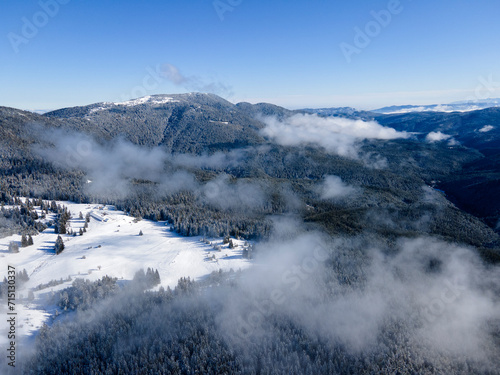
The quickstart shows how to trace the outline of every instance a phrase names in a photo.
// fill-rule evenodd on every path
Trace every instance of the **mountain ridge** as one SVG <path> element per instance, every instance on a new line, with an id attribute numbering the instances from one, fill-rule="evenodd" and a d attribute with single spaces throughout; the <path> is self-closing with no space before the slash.
<path id="1" fill-rule="evenodd" d="M 313 210 L 305 213 L 309 221 L 321 223 L 334 232 L 347 230 L 350 234 L 367 227 L 379 232 L 399 230 L 403 233 L 414 233 L 414 229 L 404 229 L 406 217 L 424 214 L 424 205 L 419 203 L 422 186 L 428 185 L 445 191 L 448 198 L 459 207 L 485 221 L 493 230 L 500 215 L 500 207 L 487 201 L 499 191 L 496 182 L 500 173 L 494 151 L 499 138 L 496 124 L 500 122 L 500 108 L 464 113 L 420 113 L 387 115 L 345 110 L 330 116 L 321 113 L 317 116 L 373 121 L 400 131 L 414 132 L 420 127 L 421 132 L 406 139 L 384 140 L 365 140 L 359 143 L 360 150 L 366 155 L 377 155 L 387 161 L 387 167 L 379 170 L 368 167 L 361 161 L 330 154 L 321 148 L 309 146 L 281 146 L 263 136 L 261 131 L 266 125 L 262 118 L 272 116 L 286 124 L 289 117 L 299 114 L 308 116 L 304 111 L 293 111 L 268 103 L 231 103 L 212 94 L 176 94 L 149 96 L 119 103 L 96 103 L 85 106 L 65 108 L 42 115 L 0 106 L 0 152 L 7 157 L 2 159 L 5 191 L 28 194 L 46 189 L 45 179 L 60 190 L 43 196 L 77 200 L 88 199 L 84 197 L 85 180 L 81 171 L 66 171 L 64 175 L 46 160 L 32 153 L 33 144 L 51 148 L 51 140 L 45 131 L 55 129 L 66 132 L 79 132 L 90 136 L 103 146 L 113 140 L 122 139 L 136 145 L 150 148 L 159 147 L 168 154 L 196 155 L 231 154 L 234 150 L 245 155 L 239 165 L 196 169 L 196 176 L 202 181 L 209 181 L 223 172 L 236 181 L 258 181 L 269 186 L 290 186 L 279 190 L 294 189 Z M 326 175 L 336 175 L 347 183 L 363 187 L 365 193 L 355 201 L 346 201 L 339 205 L 326 204 L 318 199 L 313 187 Z M 478 245 L 496 242 L 494 235 L 476 219 L 472 233 L 462 237 L 454 230 L 472 219 L 445 203 L 453 224 L 443 222 L 429 231 Z M 389 228 L 367 219 L 371 210 L 386 206 L 395 215 Z M 430 142 L 425 139 L 428 132 L 445 131 L 464 145 L 449 146 L 448 141 Z M 289 203 L 275 191 L 275 201 L 266 212 L 278 212 Z M 477 124 L 464 139 L 459 137 L 470 124 Z M 479 132 L 485 125 L 486 120 L 493 128 L 485 132 Z M 466 202 L 476 202 L 480 193 L 483 198 L 473 207 Z M 474 190 L 470 190 L 471 180 L 476 182 Z M 47 176 L 59 176 L 57 182 Z M 26 179 L 31 173 L 34 181 Z M 18 166 L 27 165 L 28 171 Z M 192 209 L 197 208 L 195 198 Z M 139 186 L 147 181 L 138 181 Z"/>

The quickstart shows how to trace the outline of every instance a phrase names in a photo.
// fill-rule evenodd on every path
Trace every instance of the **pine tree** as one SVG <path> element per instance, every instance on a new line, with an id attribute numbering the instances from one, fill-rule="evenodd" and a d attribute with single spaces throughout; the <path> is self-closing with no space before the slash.
<path id="1" fill-rule="evenodd" d="M 29 234 L 28 237 L 28 246 L 30 246 L 34 244 L 32 236 Z"/>
<path id="2" fill-rule="evenodd" d="M 64 242 L 60 235 L 57 238 L 55 245 L 55 252 L 57 255 L 61 253 L 63 251 L 65 247 Z"/>
<path id="3" fill-rule="evenodd" d="M 21 247 L 26 247 L 30 244 L 28 244 L 28 240 L 25 234 L 23 234 L 21 240 Z"/>
<path id="4" fill-rule="evenodd" d="M 140 236 L 144 235 L 143 234 L 142 230 L 140 230 L 139 235 Z"/>
<path id="5" fill-rule="evenodd" d="M 58 229 L 58 233 L 62 234 L 66 234 L 67 233 L 66 228 L 66 223 L 61 221 L 61 223 L 59 225 Z"/>

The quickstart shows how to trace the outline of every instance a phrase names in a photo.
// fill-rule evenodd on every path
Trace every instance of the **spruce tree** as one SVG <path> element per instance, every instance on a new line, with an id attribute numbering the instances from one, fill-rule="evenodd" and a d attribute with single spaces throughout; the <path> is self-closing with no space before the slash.
<path id="1" fill-rule="evenodd" d="M 61 253 L 63 251 L 65 247 L 64 242 L 60 235 L 57 238 L 55 245 L 55 252 L 57 255 Z"/>
<path id="2" fill-rule="evenodd" d="M 64 222 L 62 222 L 59 224 L 58 233 L 62 234 L 66 234 L 67 233 L 66 228 L 66 223 Z"/>
<path id="3" fill-rule="evenodd" d="M 21 247 L 27 247 L 28 245 L 28 240 L 25 234 L 23 234 L 21 240 Z"/>

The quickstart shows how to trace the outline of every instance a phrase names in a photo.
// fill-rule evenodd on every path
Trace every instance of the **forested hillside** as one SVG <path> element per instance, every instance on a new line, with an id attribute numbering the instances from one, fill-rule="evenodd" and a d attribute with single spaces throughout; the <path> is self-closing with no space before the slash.
<path id="1" fill-rule="evenodd" d="M 288 146 L 273 142 L 262 131 L 269 116 L 281 121 L 301 113 L 268 104 L 232 104 L 214 95 L 204 94 L 159 95 L 122 103 L 100 103 L 84 107 L 62 109 L 42 116 L 7 108 L 1 109 L 2 161 L 0 185 L 5 203 L 15 195 L 87 202 L 97 199 L 116 205 L 137 216 L 171 221 L 175 229 L 186 235 L 207 234 L 216 235 L 237 234 L 250 238 L 268 236 L 270 227 L 266 217 L 273 214 L 296 213 L 310 222 L 322 224 L 330 233 L 356 233 L 367 230 L 394 236 L 428 233 L 486 248 L 498 247 L 498 235 L 494 233 L 499 208 L 487 203 L 489 194 L 496 194 L 495 154 L 485 156 L 499 129 L 485 133 L 480 148 L 465 147 L 475 131 L 465 132 L 475 123 L 477 128 L 486 121 L 493 123 L 498 116 L 497 108 L 466 114 L 437 114 L 373 115 L 378 122 L 401 131 L 420 132 L 413 138 L 388 140 L 366 139 L 358 144 L 360 157 L 345 157 L 313 145 Z M 90 189 L 97 169 L 90 166 L 119 152 L 125 155 L 144 152 L 161 164 L 154 177 L 133 172 L 127 178 L 127 194 Z M 318 187 L 328 175 L 339 176 L 344 183 L 357 189 L 356 199 L 322 199 Z M 428 143 L 422 138 L 429 131 L 445 131 L 461 141 L 451 147 L 446 142 Z M 165 184 L 157 176 L 163 172 L 171 182 L 181 182 L 158 190 Z M 446 196 L 434 190 L 432 201 L 425 186 L 445 190 Z M 348 113 L 347 117 L 367 119 L 367 114 Z M 469 179 L 474 179 L 474 187 L 461 188 Z M 112 170 L 110 181 L 124 172 Z M 446 198 L 450 199 L 471 214 L 454 207 Z M 382 221 L 372 219 L 382 215 L 388 219 Z M 479 220 L 484 218 L 490 229 Z M 484 190 L 493 186 L 485 196 Z"/>
<path id="2" fill-rule="evenodd" d="M 0 192 L 2 236 L 22 235 L 21 246 L 12 240 L 4 252 L 10 256 L 33 254 L 31 274 L 19 273 L 22 280 L 57 265 L 53 258 L 84 264 L 92 257 L 117 263 L 118 272 L 129 272 L 137 260 L 148 262 L 152 256 L 156 265 L 125 280 L 109 275 L 84 281 L 102 267 L 40 281 L 23 303 L 40 303 L 52 312 L 48 324 L 38 332 L 33 350 L 23 354 L 21 371 L 26 374 L 81 373 L 146 373 L 142 370 L 171 374 L 218 373 L 236 374 L 399 373 L 494 374 L 499 365 L 498 266 L 500 259 L 497 144 L 499 111 L 495 109 L 466 113 L 377 114 L 349 109 L 292 111 L 270 104 L 230 103 L 212 94 L 152 95 L 123 103 L 102 103 L 53 111 L 42 116 L 10 108 L 0 108 Z M 160 279 L 194 264 L 175 248 L 172 235 L 187 241 L 186 236 L 200 236 L 183 251 L 197 257 L 197 276 L 227 260 L 228 264 L 255 265 L 244 270 L 216 271 L 195 281 L 182 276 L 176 289 L 159 287 Z M 73 219 L 70 210 L 53 200 L 88 203 L 78 219 Z M 39 235 L 54 239 L 32 251 Z M 98 241 L 82 249 L 86 237 Z M 114 214 L 98 214 L 108 206 Z M 94 232 L 86 233 L 90 221 Z M 162 244 L 169 243 L 168 255 Z"/>

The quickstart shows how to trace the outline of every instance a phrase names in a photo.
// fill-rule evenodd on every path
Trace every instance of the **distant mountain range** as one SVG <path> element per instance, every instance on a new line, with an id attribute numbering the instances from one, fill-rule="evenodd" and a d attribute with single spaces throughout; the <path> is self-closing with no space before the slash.
<path id="1" fill-rule="evenodd" d="M 391 106 L 373 110 L 372 112 L 387 114 L 398 113 L 421 112 L 465 112 L 478 110 L 495 107 L 500 107 L 500 99 L 488 99 L 484 100 L 464 101 L 453 102 L 448 104 L 416 105 Z"/>
<path id="2" fill-rule="evenodd" d="M 485 100 L 463 101 L 454 102 L 446 104 L 414 105 L 389 106 L 368 111 L 360 111 L 351 107 L 344 107 L 322 108 L 315 109 L 309 108 L 303 109 L 304 112 L 315 113 L 328 116 L 335 115 L 350 115 L 361 112 L 384 114 L 400 114 L 416 112 L 467 112 L 496 107 L 500 107 L 500 99 L 487 99 Z"/>
<path id="3" fill-rule="evenodd" d="M 427 227 L 426 233 L 432 233 L 478 245 L 499 242 L 498 235 L 493 233 L 500 216 L 500 107 L 464 112 L 434 112 L 428 111 L 386 114 L 375 111 L 358 111 L 353 108 L 309 109 L 293 111 L 271 104 L 231 103 L 213 94 L 189 93 L 166 95 L 154 95 L 118 103 L 104 102 L 52 111 L 41 115 L 12 108 L 0 107 L 0 186 L 11 194 L 42 195 L 47 198 L 83 200 L 82 175 L 77 173 L 61 176 L 62 172 L 47 165 L 47 161 L 32 153 L 34 145 L 51 143 L 40 133 L 52 129 L 82 132 L 103 143 L 120 137 L 138 146 L 161 148 L 171 154 L 209 155 L 244 150 L 245 156 L 238 165 L 215 169 L 199 168 L 195 172 L 201 180 L 210 180 L 222 172 L 237 180 L 264 182 L 282 192 L 292 189 L 309 208 L 303 213 L 306 220 L 324 225 L 331 232 L 354 233 L 363 229 L 381 232 L 413 233 L 406 224 L 425 212 L 419 197 L 425 184 L 444 191 L 448 200 L 479 219 L 473 219 L 447 202 L 442 208 L 447 215 L 435 212 L 435 222 Z M 358 145 L 365 155 L 375 155 L 388 163 L 384 169 L 374 169 L 357 160 L 330 154 L 320 147 L 281 145 L 265 136 L 262 129 L 266 127 L 263 117 L 272 116 L 279 120 L 306 113 L 315 113 L 320 116 L 370 121 L 410 134 L 409 138 L 388 140 L 366 139 Z M 326 175 L 335 175 L 350 184 L 364 188 L 363 196 L 335 205 L 319 201 L 313 187 Z M 390 229 L 377 220 L 370 220 L 371 210 L 382 209 L 394 216 Z M 277 193 L 273 193 L 277 200 L 265 208 L 267 213 L 282 212 L 289 203 Z M 199 211 L 198 202 L 194 199 L 181 205 Z M 219 212 L 217 220 L 227 220 Z M 47 186 L 55 187 L 47 194 Z"/>

